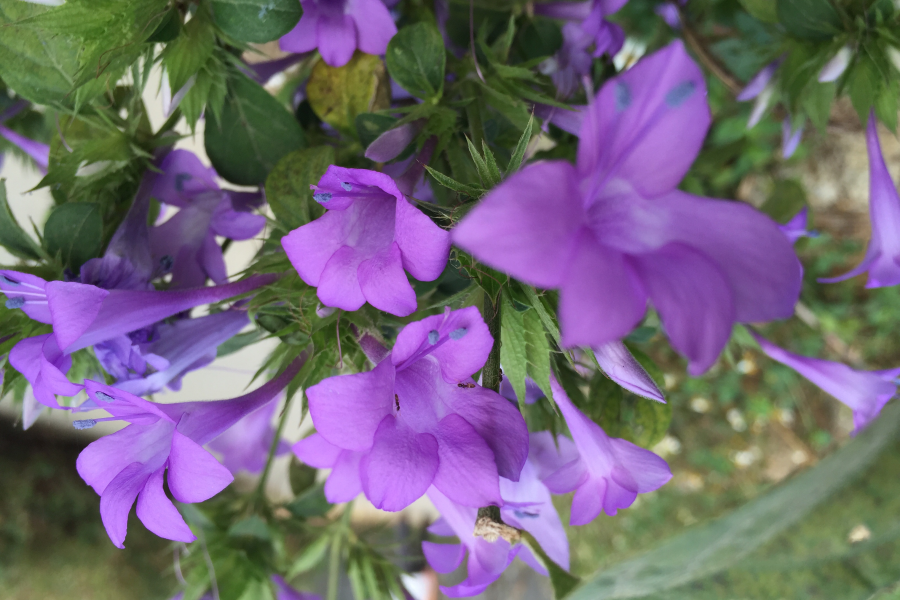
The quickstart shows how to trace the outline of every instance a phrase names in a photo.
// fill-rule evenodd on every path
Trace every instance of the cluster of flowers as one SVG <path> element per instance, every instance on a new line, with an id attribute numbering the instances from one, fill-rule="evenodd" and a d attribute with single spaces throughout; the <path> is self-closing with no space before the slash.
<path id="1" fill-rule="evenodd" d="M 419 308 L 407 276 L 433 282 L 444 271 L 452 243 L 485 264 L 538 288 L 559 290 L 558 315 L 563 349 L 592 347 L 608 375 L 632 392 L 662 402 L 662 394 L 620 343 L 653 304 L 672 346 L 687 358 L 693 376 L 709 370 L 725 346 L 735 325 L 791 317 L 799 295 L 803 271 L 791 243 L 805 233 L 805 213 L 784 227 L 744 204 L 694 196 L 676 189 L 702 147 L 710 122 L 703 75 L 677 41 L 605 84 L 571 126 L 580 138 L 576 164 L 555 160 L 532 163 L 497 186 L 450 232 L 440 228 L 407 198 L 408 188 L 385 173 L 331 166 L 315 187 L 314 197 L 327 213 L 283 237 L 283 248 L 300 277 L 326 306 L 354 312 L 366 304 L 403 318 Z M 93 442 L 78 458 L 78 474 L 99 493 L 102 520 L 115 546 L 123 547 L 131 506 L 147 528 L 165 539 L 192 542 L 194 535 L 163 489 L 164 475 L 173 498 L 184 503 L 205 501 L 227 487 L 237 469 L 258 470 L 272 438 L 269 422 L 274 400 L 303 366 L 304 355 L 259 389 L 231 400 L 162 404 L 140 398 L 178 384 L 186 373 L 210 364 L 217 347 L 249 323 L 241 301 L 206 316 L 190 317 L 193 308 L 253 292 L 277 277 L 257 275 L 230 284 L 216 235 L 243 241 L 261 232 L 266 220 L 252 211 L 263 203 L 262 194 L 220 190 L 214 172 L 189 153 L 177 150 L 162 156 L 145 176 L 131 209 L 103 256 L 83 265 L 76 280 L 48 282 L 28 273 L 0 270 L 0 287 L 10 307 L 52 327 L 52 333 L 21 340 L 10 353 L 9 362 L 27 378 L 37 403 L 59 410 L 106 410 L 108 418 L 75 420 L 78 429 L 109 419 L 130 423 L 124 429 Z M 390 350 L 362 331 L 359 342 L 374 367 L 370 371 L 329 377 L 305 391 L 316 432 L 293 446 L 297 458 L 314 467 L 332 469 L 324 489 L 329 502 L 347 502 L 362 493 L 378 508 L 395 512 L 427 495 L 443 516 L 430 531 L 459 538 L 461 545 L 423 543 L 424 554 L 437 572 L 456 570 L 468 553 L 468 578 L 444 592 L 457 597 L 481 593 L 517 557 L 546 575 L 547 567 L 525 545 L 473 536 L 480 507 L 497 506 L 505 523 L 531 533 L 551 560 L 568 569 L 568 542 L 550 495 L 574 492 L 570 523 L 578 526 L 631 505 L 639 494 L 657 489 L 672 477 L 667 464 L 650 451 L 609 435 L 576 408 L 553 378 L 549 389 L 571 436 L 529 431 L 508 385 L 496 393 L 474 381 L 495 342 L 476 307 L 429 316 L 403 327 Z M 381 1 L 308 2 L 298 26 L 282 39 L 282 48 L 301 53 L 317 48 L 327 64 L 343 66 L 357 49 L 381 55 L 397 28 Z M 835 363 L 793 355 L 756 336 L 764 353 L 794 368 L 853 409 L 857 428 L 863 428 L 895 393 L 898 371 L 866 373 Z M 585 69 L 580 55 L 613 53 L 622 45 L 622 30 L 604 19 L 624 3 L 596 1 L 539 5 L 545 15 L 578 21 L 564 26 L 565 43 L 555 73 L 561 95 L 568 95 Z M 865 261 L 845 277 L 869 271 L 869 286 L 900 284 L 900 201 L 881 157 L 874 118 L 869 123 L 873 235 Z M 68 380 L 72 352 L 90 347 L 113 383 Z M 179 211 L 160 225 L 147 227 L 151 197 Z M 57 401 L 84 391 L 89 399 L 74 409 Z M 226 467 L 205 450 L 218 442 Z M 550 401 L 533 385 L 527 402 Z M 253 433 L 234 435 L 240 422 Z M 166 291 L 153 287 L 166 277 Z"/>

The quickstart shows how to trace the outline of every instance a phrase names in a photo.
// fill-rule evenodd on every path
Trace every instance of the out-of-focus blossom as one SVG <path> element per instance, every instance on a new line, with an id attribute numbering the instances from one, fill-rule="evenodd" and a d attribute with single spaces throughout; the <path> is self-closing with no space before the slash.
<path id="1" fill-rule="evenodd" d="M 859 371 L 841 363 L 807 357 L 788 352 L 765 339 L 751 330 L 751 333 L 767 356 L 791 368 L 824 391 L 852 409 L 854 422 L 854 435 L 864 428 L 876 418 L 886 403 L 896 395 L 900 368 L 877 371 Z"/>
<path id="2" fill-rule="evenodd" d="M 832 82 L 836 80 L 842 75 L 849 65 L 852 55 L 852 51 L 848 46 L 844 46 L 823 66 L 818 75 L 818 81 L 823 83 L 828 82 Z"/>
<path id="3" fill-rule="evenodd" d="M 385 55 L 388 43 L 397 30 L 389 11 L 381 0 L 301 0 L 303 14 L 298 24 L 280 40 L 280 48 L 285 51 L 301 53 L 318 49 L 324 61 L 332 67 L 339 67 L 348 63 L 356 49 L 369 54 Z"/>
<path id="4" fill-rule="evenodd" d="M 653 302 L 672 345 L 689 359 L 691 374 L 700 374 L 712 365 L 729 338 L 735 322 L 756 322 L 791 316 L 801 285 L 801 266 L 791 246 L 774 221 L 747 205 L 697 197 L 675 189 L 699 152 L 710 122 L 704 77 L 679 41 L 673 43 L 606 84 L 584 114 L 576 166 L 564 161 L 546 161 L 527 166 L 491 191 L 452 231 L 453 241 L 484 263 L 535 286 L 560 289 L 559 312 L 563 345 L 599 347 L 624 337 L 642 319 L 648 298 Z"/>
<path id="5" fill-rule="evenodd" d="M 387 130 L 375 139 L 366 149 L 365 154 L 366 158 L 376 162 L 387 162 L 399 156 L 403 151 L 416 137 L 424 124 L 424 121 L 415 121 Z"/>
<path id="6" fill-rule="evenodd" d="M 818 237 L 818 232 L 808 230 L 808 208 L 804 207 L 793 217 L 789 221 L 783 225 L 778 226 L 793 244 L 802 237 Z"/>
<path id="7" fill-rule="evenodd" d="M 329 378 L 307 389 L 310 413 L 321 437 L 336 448 L 362 453 L 359 475 L 366 497 L 378 508 L 397 512 L 423 495 L 431 484 L 455 502 L 472 507 L 501 503 L 499 477 L 517 480 L 527 455 L 527 427 L 517 409 L 499 394 L 476 385 L 471 377 L 486 361 L 494 341 L 476 308 L 470 307 L 409 324 L 401 330 L 391 353 L 369 372 Z"/>
<path id="8" fill-rule="evenodd" d="M 742 91 L 737 95 L 736 99 L 741 102 L 748 101 L 755 98 L 755 102 L 747 125 L 748 129 L 753 128 L 761 119 L 774 93 L 775 89 L 771 81 L 784 59 L 780 58 L 767 65 L 756 74 Z"/>
<path id="9" fill-rule="evenodd" d="M 859 265 L 845 274 L 837 277 L 819 279 L 820 282 L 828 283 L 839 282 L 868 271 L 867 288 L 887 287 L 900 284 L 900 196 L 892 180 L 883 157 L 877 131 L 877 119 L 873 109 L 869 116 L 866 136 L 869 162 L 869 206 L 871 226 L 871 236 L 865 257 Z"/>
<path id="10" fill-rule="evenodd" d="M 20 100 L 8 108 L 2 113 L 0 113 L 0 135 L 14 145 L 31 158 L 42 173 L 46 174 L 49 162 L 49 156 L 50 150 L 48 145 L 23 136 L 4 125 L 5 122 L 13 117 L 29 106 L 28 101 Z M 0 166 L 4 157 L 0 153 Z"/>
<path id="11" fill-rule="evenodd" d="M 279 575 L 272 575 L 270 579 L 276 587 L 276 600 L 321 600 L 321 597 L 315 594 L 298 591 L 287 583 L 284 578 Z"/>
<path id="12" fill-rule="evenodd" d="M 272 401 L 302 367 L 304 359 L 299 357 L 280 375 L 251 393 L 231 400 L 154 404 L 124 391 L 90 380 L 84 383 L 90 399 L 81 410 L 104 409 L 111 417 L 74 421 L 77 429 L 92 427 L 97 421 L 124 420 L 130 424 L 123 429 L 93 442 L 79 455 L 76 464 L 79 475 L 101 496 L 100 507 L 102 521 L 113 544 L 123 549 L 130 509 L 137 498 L 137 516 L 147 528 L 158 536 L 175 541 L 190 542 L 196 538 L 163 490 L 163 474 L 176 501 L 187 503 L 202 502 L 217 494 L 233 480 L 232 474 L 202 447 L 220 435 L 243 418 Z"/>
<path id="13" fill-rule="evenodd" d="M 328 209 L 322 217 L 293 231 L 281 240 L 290 261 L 303 281 L 317 288 L 317 296 L 326 305 L 354 312 L 367 302 L 380 310 L 399 316 L 411 315 L 417 308 L 416 295 L 404 271 L 420 281 L 433 281 L 444 271 L 449 253 L 449 235 L 406 199 L 390 176 L 373 171 L 331 166 L 319 182 L 314 198 Z"/>
<path id="14" fill-rule="evenodd" d="M 793 124 L 791 117 L 787 117 L 783 120 L 782 127 L 782 157 L 786 159 L 791 158 L 796 151 L 802 138 L 806 123 L 805 119 Z"/>
<path id="15" fill-rule="evenodd" d="M 245 416 L 223 433 L 207 444 L 206 448 L 216 453 L 220 458 L 220 462 L 235 476 L 241 471 L 253 474 L 261 472 L 265 467 L 268 456 L 276 431 L 272 424 L 272 418 L 279 402 L 271 402 L 266 405 Z M 289 445 L 281 439 L 276 449 L 276 456 L 282 455 L 290 450 Z"/>
<path id="16" fill-rule="evenodd" d="M 651 451 L 641 448 L 626 440 L 609 437 L 602 428 L 587 417 L 574 406 L 554 378 L 551 383 L 554 398 L 572 435 L 572 440 L 560 435 L 555 441 L 549 432 L 532 434 L 529 454 L 542 467 L 538 475 L 552 493 L 575 492 L 572 503 L 570 525 L 582 525 L 590 522 L 602 512 L 614 516 L 618 510 L 630 507 L 639 493 L 646 493 L 657 489 L 666 483 L 672 475 L 667 463 Z"/>
<path id="17" fill-rule="evenodd" d="M 598 363 L 605 374 L 620 386 L 642 397 L 661 402 L 665 402 L 663 393 L 640 363 L 634 357 L 621 341 L 613 341 L 593 349 Z"/>
<path id="18" fill-rule="evenodd" d="M 582 77 L 591 71 L 592 59 L 588 50 L 594 40 L 578 23 L 567 23 L 562 27 L 563 43 L 557 54 L 540 65 L 542 72 L 550 75 L 557 89 L 559 97 L 564 98 L 571 96 L 578 89 Z"/>

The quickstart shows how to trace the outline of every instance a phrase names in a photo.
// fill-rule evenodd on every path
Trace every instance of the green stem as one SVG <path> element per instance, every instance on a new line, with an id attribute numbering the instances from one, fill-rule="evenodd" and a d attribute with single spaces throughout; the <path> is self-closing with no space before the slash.
<path id="1" fill-rule="evenodd" d="M 489 294 L 485 291 L 482 312 L 488 326 L 489 331 L 493 338 L 493 345 L 482 372 L 482 387 L 498 392 L 501 380 L 500 365 L 501 323 L 501 314 L 499 292 L 495 303 L 491 298 Z"/>
<path id="2" fill-rule="evenodd" d="M 260 503 L 265 497 L 265 488 L 277 451 L 287 419 L 292 399 L 292 397 L 288 397 L 285 403 L 274 438 L 270 446 L 265 466 L 256 489 L 256 498 Z"/>
<path id="3" fill-rule="evenodd" d="M 328 577 L 328 584 L 326 600 L 337 600 L 340 571 L 342 543 L 349 533 L 350 521 L 350 517 L 352 510 L 353 502 L 351 501 L 345 505 L 341 518 L 340 528 L 338 532 L 334 537 L 330 550 Z"/>

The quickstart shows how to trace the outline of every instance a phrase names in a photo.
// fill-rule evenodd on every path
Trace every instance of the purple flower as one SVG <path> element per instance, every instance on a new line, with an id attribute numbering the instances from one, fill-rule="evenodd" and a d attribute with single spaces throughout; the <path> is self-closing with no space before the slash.
<path id="1" fill-rule="evenodd" d="M 331 166 L 319 182 L 314 198 L 329 209 L 322 217 L 295 230 L 281 240 L 286 253 L 303 281 L 318 288 L 317 295 L 324 305 L 351 311 L 357 310 L 366 302 L 378 309 L 399 316 L 411 315 L 417 308 L 416 295 L 403 270 L 420 281 L 433 281 L 443 272 L 449 253 L 449 234 L 440 228 L 405 198 L 391 177 L 374 171 Z"/>
<path id="2" fill-rule="evenodd" d="M 23 136 L 3 125 L 4 122 L 10 119 L 28 107 L 29 103 L 23 100 L 19 100 L 0 115 L 0 135 L 21 150 L 33 160 L 38 168 L 42 173 L 46 174 L 48 166 L 50 149 L 48 145 L 28 138 Z M 2 165 L 2 153 L 0 153 L 0 165 Z"/>
<path id="3" fill-rule="evenodd" d="M 750 332 L 759 344 L 763 352 L 772 359 L 793 369 L 821 389 L 852 409 L 854 421 L 854 435 L 864 428 L 877 417 L 884 405 L 895 396 L 897 389 L 897 379 L 900 374 L 900 368 L 877 371 L 859 371 L 841 363 L 801 356 L 787 351 L 773 344 L 751 330 Z"/>
<path id="4" fill-rule="evenodd" d="M 399 156 L 408 145 L 414 140 L 425 123 L 423 119 L 391 128 L 380 135 L 366 148 L 365 157 L 375 162 L 387 162 Z"/>
<path id="5" fill-rule="evenodd" d="M 324 494 L 329 503 L 333 504 L 347 502 L 357 497 L 362 491 L 362 484 L 360 476 L 360 462 L 365 453 L 360 451 L 344 450 L 330 443 L 317 432 L 293 444 L 292 450 L 300 461 L 318 469 L 332 469 L 324 485 Z"/>
<path id="6" fill-rule="evenodd" d="M 873 109 L 870 114 L 866 133 L 869 162 L 869 206 L 872 233 L 866 255 L 858 266 L 842 276 L 818 279 L 824 283 L 830 283 L 842 281 L 868 271 L 867 288 L 887 287 L 900 284 L 900 197 L 884 162 L 877 131 L 877 120 Z"/>
<path id="7" fill-rule="evenodd" d="M 545 432 L 532 435 L 530 454 L 542 467 L 540 478 L 552 493 L 565 493 L 574 491 L 570 520 L 571 526 L 588 524 L 602 512 L 614 516 L 619 509 L 629 508 L 639 493 L 646 493 L 657 489 L 669 481 L 672 475 L 667 463 L 652 452 L 623 439 L 611 438 L 597 425 L 576 408 L 553 378 L 551 384 L 553 395 L 572 435 L 572 440 L 560 435 L 555 444 L 551 433 Z"/>
<path id="8" fill-rule="evenodd" d="M 332 67 L 340 67 L 349 62 L 356 48 L 365 53 L 379 55 L 385 54 L 388 43 L 397 31 L 396 27 L 388 9 L 381 0 L 301 0 L 303 15 L 297 25 L 280 40 L 280 48 L 285 51 L 300 53 L 318 49 L 324 61 Z"/>
<path id="9" fill-rule="evenodd" d="M 549 72 L 560 97 L 565 98 L 571 96 L 578 88 L 582 76 L 591 72 L 592 59 L 588 49 L 594 40 L 578 23 L 566 23 L 562 28 L 563 42 L 562 46 L 555 56 L 542 64 L 542 72 Z"/>
<path id="10" fill-rule="evenodd" d="M 674 30 L 678 31 L 682 27 L 680 14 L 676 2 L 663 2 L 655 7 L 654 12 L 663 19 L 668 26 Z"/>
<path id="11" fill-rule="evenodd" d="M 752 99 L 756 99 L 752 112 L 747 125 L 748 129 L 753 128 L 761 119 L 774 93 L 774 87 L 770 82 L 783 61 L 783 57 L 768 64 L 756 74 L 742 91 L 737 95 L 736 100 L 740 102 L 748 101 Z"/>
<path id="12" fill-rule="evenodd" d="M 772 220 L 745 204 L 697 197 L 675 189 L 701 148 L 710 120 L 703 75 L 677 41 L 605 84 L 584 116 L 576 166 L 560 160 L 531 164 L 491 191 L 452 231 L 453 241 L 483 262 L 531 285 L 560 289 L 559 314 L 563 345 L 598 347 L 624 337 L 641 319 L 650 298 L 674 347 L 690 360 L 689 373 L 700 374 L 712 365 L 729 338 L 734 322 L 757 322 L 790 316 L 800 291 L 801 266 L 789 242 Z"/>
<path id="13" fill-rule="evenodd" d="M 57 403 L 56 395 L 71 397 L 75 395 L 85 386 L 72 383 L 67 379 L 66 374 L 71 367 L 72 359 L 60 351 L 53 334 L 45 334 L 20 340 L 10 351 L 8 360 L 13 367 L 22 374 L 32 387 L 34 398 L 43 405 L 57 409 L 66 408 Z"/>
<path id="14" fill-rule="evenodd" d="M 93 442 L 79 455 L 76 464 L 79 475 L 101 496 L 100 507 L 102 521 L 113 544 L 123 549 L 130 509 L 137 498 L 137 516 L 147 528 L 158 536 L 175 541 L 191 542 L 195 537 L 163 490 L 163 478 L 166 470 L 169 489 L 176 500 L 186 503 L 202 502 L 217 494 L 233 480 L 232 474 L 202 447 L 249 414 L 270 402 L 287 385 L 302 366 L 303 358 L 294 361 L 285 372 L 249 394 L 230 400 L 165 404 L 154 404 L 131 394 L 91 380 L 84 382 L 90 399 L 81 409 L 101 408 L 113 416 L 106 418 L 75 421 L 76 428 L 85 429 L 102 420 L 123 420 L 130 423 L 124 429 Z"/>
<path id="15" fill-rule="evenodd" d="M 613 341 L 593 349 L 594 353 L 601 368 L 606 375 L 622 387 L 639 396 L 664 403 L 664 395 L 647 372 L 633 356 L 621 341 Z"/>
<path id="16" fill-rule="evenodd" d="M 397 512 L 424 494 L 431 484 L 456 503 L 472 507 L 501 504 L 499 475 L 516 481 L 527 457 L 527 427 L 516 407 L 497 393 L 474 384 L 471 375 L 482 367 L 494 342 L 476 307 L 470 307 L 408 324 L 401 330 L 391 353 L 370 372 L 329 378 L 308 389 L 309 407 L 317 430 L 324 440 L 340 449 L 363 453 L 358 470 L 363 491 L 376 508 Z"/>
<path id="17" fill-rule="evenodd" d="M 573 135 L 578 136 L 581 130 L 584 115 L 587 107 L 583 105 L 573 105 L 569 107 L 574 110 L 566 110 L 551 106 L 542 104 L 534 104 L 534 110 L 535 116 L 545 120 L 544 131 L 548 130 L 548 124 L 552 123 L 561 129 Z"/>
<path id="18" fill-rule="evenodd" d="M 828 82 L 832 82 L 836 80 L 842 75 L 849 65 L 852 55 L 852 49 L 848 46 L 844 46 L 823 66 L 818 75 L 818 81 L 823 83 Z"/>
<path id="19" fill-rule="evenodd" d="M 250 212 L 264 202 L 261 194 L 221 190 L 215 180 L 216 176 L 214 169 L 205 167 L 195 155 L 186 150 L 173 150 L 159 166 L 164 173 L 156 178 L 151 194 L 163 203 L 180 207 L 179 212 L 162 224 L 153 228 L 150 233 L 150 243 L 154 260 L 171 262 L 172 288 L 186 288 L 202 286 L 208 277 L 219 285 L 227 280 L 227 273 L 221 249 L 216 242 L 216 235 L 236 240 L 251 239 L 265 227 L 265 217 Z"/>
<path id="20" fill-rule="evenodd" d="M 271 421 L 278 404 L 276 401 L 270 403 L 245 416 L 226 431 L 205 446 L 220 456 L 220 462 L 234 475 L 242 471 L 249 473 L 259 473 L 264 469 L 272 443 L 276 433 Z M 276 449 L 276 456 L 284 455 L 291 448 L 281 439 Z"/>
<path id="21" fill-rule="evenodd" d="M 549 17 L 580 22 L 579 26 L 583 31 L 595 44 L 593 56 L 598 57 L 604 54 L 614 55 L 621 49 L 625 38 L 623 30 L 616 24 L 608 22 L 605 18 L 621 9 L 628 0 L 588 0 L 584 2 L 553 2 L 536 4 L 534 8 L 535 13 Z"/>
<path id="22" fill-rule="evenodd" d="M 800 143 L 805 126 L 805 119 L 794 125 L 790 117 L 786 117 L 782 123 L 782 156 L 786 159 L 791 158 L 796 151 Z"/>
<path id="23" fill-rule="evenodd" d="M 545 567 L 523 544 L 512 545 L 503 538 L 490 542 L 473 534 L 477 517 L 477 508 L 462 506 L 454 502 L 432 486 L 427 494 L 442 517 L 428 529 L 434 535 L 458 537 L 460 544 L 445 544 L 423 541 L 421 547 L 430 566 L 439 573 L 450 573 L 460 566 L 468 551 L 467 579 L 452 587 L 441 586 L 441 591 L 449 597 L 466 597 L 482 593 L 517 557 L 543 575 L 549 575 Z M 566 534 L 547 487 L 538 479 L 538 469 L 528 461 L 522 468 L 520 480 L 516 483 L 501 478 L 501 493 L 505 504 L 501 511 L 503 521 L 510 526 L 530 532 L 552 560 L 565 569 L 569 569 L 569 549 Z"/>
<path id="24" fill-rule="evenodd" d="M 802 237 L 817 237 L 818 233 L 814 231 L 810 231 L 807 227 L 808 219 L 808 208 L 804 207 L 793 217 L 789 221 L 783 225 L 779 225 L 779 229 L 785 234 L 793 244 Z"/>

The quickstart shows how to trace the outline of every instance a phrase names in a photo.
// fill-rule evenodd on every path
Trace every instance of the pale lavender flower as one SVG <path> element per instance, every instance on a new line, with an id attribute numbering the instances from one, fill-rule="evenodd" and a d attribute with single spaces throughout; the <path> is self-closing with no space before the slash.
<path id="1" fill-rule="evenodd" d="M 280 48 L 285 51 L 301 53 L 318 49 L 324 61 L 332 67 L 339 67 L 348 63 L 356 49 L 368 54 L 385 55 L 388 43 L 397 30 L 389 11 L 381 0 L 301 0 L 303 15 L 297 25 L 280 40 Z"/>
<path id="2" fill-rule="evenodd" d="M 770 218 L 744 204 L 697 197 L 675 189 L 700 150 L 710 122 L 703 74 L 677 41 L 606 84 L 584 114 L 576 166 L 560 160 L 531 164 L 492 190 L 452 231 L 453 241 L 483 262 L 533 286 L 560 289 L 559 312 L 563 346 L 599 346 L 623 338 L 641 319 L 651 299 L 673 346 L 690 360 L 689 372 L 696 375 L 710 368 L 726 343 L 736 322 L 756 322 L 791 316 L 801 285 L 801 266 L 789 242 Z"/>
<path id="3" fill-rule="evenodd" d="M 852 52 L 849 46 L 844 46 L 823 66 L 818 75 L 818 81 L 823 83 L 828 82 L 832 82 L 836 80 L 842 75 L 849 65 L 852 57 Z"/>
<path id="4" fill-rule="evenodd" d="M 755 102 L 747 126 L 748 129 L 753 128 L 761 119 L 775 91 L 774 85 L 771 81 L 784 59 L 783 57 L 773 61 L 767 65 L 756 74 L 742 91 L 737 95 L 736 100 L 740 102 L 748 101 L 755 98 Z"/>
<path id="5" fill-rule="evenodd" d="M 202 447 L 246 416 L 272 401 L 302 367 L 304 359 L 299 357 L 280 375 L 249 394 L 230 400 L 155 404 L 123 391 L 88 379 L 85 386 L 90 398 L 81 410 L 104 409 L 112 417 L 74 421 L 75 428 L 86 429 L 99 421 L 122 420 L 131 423 L 123 429 L 93 442 L 79 455 L 76 464 L 79 475 L 101 496 L 100 507 L 102 521 L 113 544 L 123 549 L 130 509 L 137 498 L 137 516 L 150 531 L 161 537 L 175 541 L 190 542 L 196 538 L 162 488 L 164 473 L 173 497 L 180 502 L 189 503 L 202 502 L 217 494 L 233 480 L 232 474 Z"/>
<path id="6" fill-rule="evenodd" d="M 327 500 L 332 504 L 347 502 L 357 497 L 362 491 L 362 482 L 360 476 L 360 462 L 365 453 L 360 451 L 345 450 L 330 443 L 317 432 L 293 444 L 292 450 L 300 461 L 312 467 L 319 469 L 331 469 L 324 487 L 324 493 Z"/>
<path id="7" fill-rule="evenodd" d="M 220 462 L 235 476 L 241 471 L 253 474 L 261 472 L 265 467 L 270 449 L 276 433 L 272 423 L 272 419 L 279 402 L 271 402 L 247 415 L 206 445 L 207 449 L 216 453 L 220 458 Z M 291 446 L 280 439 L 275 452 L 277 457 L 289 451 Z"/>
<path id="8" fill-rule="evenodd" d="M 900 197 L 884 161 L 877 132 L 877 120 L 873 109 L 870 113 L 866 134 L 869 162 L 869 206 L 871 226 L 871 237 L 865 257 L 859 265 L 845 274 L 837 277 L 818 279 L 824 283 L 830 283 L 842 281 L 868 271 L 867 288 L 887 287 L 900 284 Z"/>
<path id="9" fill-rule="evenodd" d="M 399 156 L 408 145 L 415 139 L 425 123 L 423 119 L 401 125 L 388 130 L 381 134 L 366 148 L 365 157 L 375 162 L 387 162 Z"/>
<path id="10" fill-rule="evenodd" d="M 751 330 L 750 332 L 759 344 L 763 352 L 772 359 L 789 367 L 824 391 L 852 409 L 854 422 L 854 435 L 867 426 L 876 418 L 886 403 L 896 395 L 900 368 L 876 371 L 859 371 L 841 363 L 797 355 L 778 347 Z"/>
<path id="11" fill-rule="evenodd" d="M 417 308 L 416 295 L 404 271 L 420 281 L 433 281 L 444 271 L 449 253 L 449 235 L 406 199 L 390 176 L 373 171 L 331 166 L 319 182 L 314 198 L 329 209 L 322 217 L 295 230 L 281 240 L 292 264 L 304 282 L 317 288 L 318 298 L 327 306 L 355 311 L 367 302 L 378 309 L 399 316 L 411 315 Z"/>
<path id="12" fill-rule="evenodd" d="M 796 151 L 802 138 L 806 122 L 805 119 L 799 121 L 799 123 L 792 123 L 791 117 L 787 117 L 783 120 L 782 127 L 782 156 L 786 159 L 791 158 Z"/>
<path id="13" fill-rule="evenodd" d="M 542 468 L 538 475 L 552 493 L 565 493 L 574 491 L 570 519 L 571 526 L 588 524 L 602 512 L 614 516 L 619 509 L 629 508 L 639 494 L 656 490 L 667 482 L 672 475 L 667 463 L 652 452 L 623 439 L 610 438 L 601 427 L 589 419 L 574 406 L 554 378 L 551 382 L 554 399 L 562 412 L 572 436 L 572 441 L 561 434 L 555 441 L 549 431 L 531 435 L 530 454 Z"/>
<path id="14" fill-rule="evenodd" d="M 627 0 L 588 0 L 583 2 L 559 2 L 539 3 L 534 5 L 535 13 L 548 17 L 579 22 L 579 26 L 593 41 L 595 45 L 593 56 L 598 57 L 604 54 L 614 55 L 620 50 L 624 41 L 624 32 L 617 24 L 607 21 L 606 17 L 618 11 L 626 4 Z"/>
<path id="15" fill-rule="evenodd" d="M 324 440 L 340 449 L 363 453 L 359 469 L 360 481 L 367 498 L 378 508 L 397 512 L 424 494 L 432 484 L 455 502 L 472 507 L 501 503 L 499 477 L 517 480 L 527 456 L 527 430 L 523 418 L 511 403 L 495 392 L 475 385 L 470 376 L 482 367 L 494 342 L 476 307 L 469 307 L 409 324 L 401 330 L 391 353 L 370 372 L 328 378 L 307 390 L 310 412 L 317 430 Z"/>
<path id="16" fill-rule="evenodd" d="M 652 378 L 621 341 L 613 341 L 593 349 L 595 356 L 600 367 L 607 376 L 622 387 L 637 395 L 660 402 L 665 402 L 664 395 Z"/>
<path id="17" fill-rule="evenodd" d="M 566 23 L 562 28 L 563 42 L 562 46 L 555 56 L 542 63 L 541 68 L 542 72 L 549 73 L 561 98 L 565 98 L 577 91 L 582 77 L 591 71 L 592 59 L 588 49 L 594 41 L 592 36 L 584 31 L 578 23 Z"/>

